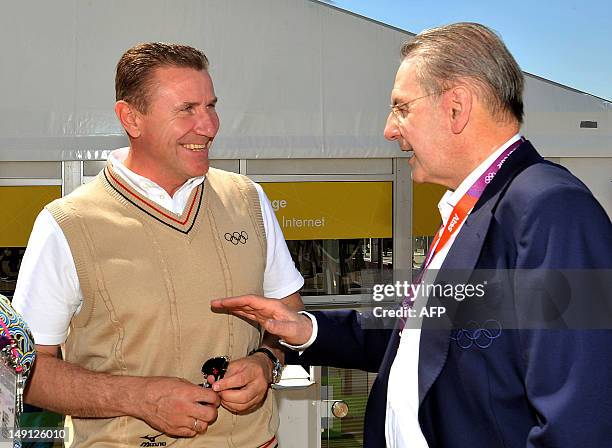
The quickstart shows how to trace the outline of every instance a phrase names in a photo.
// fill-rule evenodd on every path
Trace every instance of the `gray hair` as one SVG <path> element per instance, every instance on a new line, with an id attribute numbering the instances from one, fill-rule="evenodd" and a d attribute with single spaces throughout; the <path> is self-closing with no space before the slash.
<path id="1" fill-rule="evenodd" d="M 523 117 L 523 98 L 524 78 L 519 66 L 502 41 L 492 30 L 480 24 L 474 23 L 457 23 L 423 31 L 401 47 L 401 55 L 403 60 L 409 59 L 415 63 L 417 80 L 427 94 L 433 94 L 449 88 L 457 82 L 464 80 L 471 80 L 492 116 L 504 121 L 513 116 L 521 124 Z"/>
<path id="2" fill-rule="evenodd" d="M 209 62 L 204 53 L 197 49 L 186 45 L 152 42 L 139 44 L 127 50 L 122 56 L 117 64 L 115 81 L 116 101 L 123 100 L 131 104 L 142 113 L 147 112 L 152 89 L 153 75 L 156 69 L 164 67 L 175 67 L 190 68 L 201 71 L 208 69 Z"/>

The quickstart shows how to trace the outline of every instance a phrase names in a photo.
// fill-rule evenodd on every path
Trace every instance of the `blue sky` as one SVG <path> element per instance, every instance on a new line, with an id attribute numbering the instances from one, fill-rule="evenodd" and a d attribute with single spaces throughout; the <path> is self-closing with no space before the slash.
<path id="1" fill-rule="evenodd" d="M 414 0 L 334 0 L 327 3 L 415 33 L 427 28 L 457 21 L 473 21 L 482 23 L 496 30 L 501 36 L 523 70 L 528 72 L 612 101 L 612 0 L 510 0 L 506 1 L 492 0 L 438 0 L 434 1 Z"/>

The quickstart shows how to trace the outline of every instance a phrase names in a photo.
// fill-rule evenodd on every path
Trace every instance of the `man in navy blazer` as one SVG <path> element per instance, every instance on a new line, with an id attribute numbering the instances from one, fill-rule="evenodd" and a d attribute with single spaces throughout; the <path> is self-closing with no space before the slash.
<path id="1" fill-rule="evenodd" d="M 610 290 L 589 288 L 612 270 L 612 222 L 585 185 L 562 167 L 544 160 L 519 133 L 523 115 L 523 74 L 501 40 L 484 25 L 461 23 L 424 31 L 402 47 L 402 60 L 391 95 L 392 107 L 385 129 L 385 138 L 396 140 L 402 150 L 414 152 L 410 162 L 413 181 L 438 183 L 450 189 L 439 203 L 444 225 L 426 263 L 428 272 L 436 272 L 436 283 L 448 272 L 462 272 L 468 283 L 477 272 L 504 273 L 515 280 L 514 295 L 506 296 L 502 290 L 487 291 L 486 303 L 496 302 L 500 310 L 493 320 L 500 329 L 481 328 L 483 316 L 457 302 L 448 307 L 454 319 L 447 328 L 426 320 L 420 330 L 376 329 L 375 315 L 350 311 L 295 313 L 273 300 L 251 296 L 214 301 L 213 306 L 256 321 L 303 353 L 292 356 L 297 363 L 336 366 L 378 372 L 367 405 L 364 435 L 365 447 L 535 447 L 612 447 L 612 327 L 609 320 L 612 301 Z M 585 290 L 564 291 L 555 279 L 571 270 L 587 277 Z M 507 309 L 520 317 L 513 325 L 508 323 Z M 541 319 L 530 325 L 520 324 L 537 313 Z M 474 193 L 479 182 L 485 187 Z M 213 387 L 223 389 L 222 380 Z M 581 314 L 579 322 L 571 318 Z"/>

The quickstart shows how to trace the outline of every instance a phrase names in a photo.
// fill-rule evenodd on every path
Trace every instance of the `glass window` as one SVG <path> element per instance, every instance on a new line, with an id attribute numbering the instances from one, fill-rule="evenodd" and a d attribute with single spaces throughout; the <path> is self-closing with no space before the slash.
<path id="1" fill-rule="evenodd" d="M 305 296 L 344 295 L 367 294 L 372 293 L 372 284 L 383 283 L 392 276 L 393 255 L 392 250 L 392 238 L 362 238 L 358 239 L 308 240 L 291 240 L 286 242 L 296 266 L 306 280 L 301 294 Z"/>
<path id="2" fill-rule="evenodd" d="M 341 369 L 330 367 L 322 367 L 321 390 L 321 397 L 323 405 L 321 411 L 321 448 L 359 448 L 363 446 L 363 432 L 365 411 L 368 396 L 376 375 L 372 373 L 356 370 Z"/>
<path id="3" fill-rule="evenodd" d="M 18 273 L 25 249 L 24 247 L 0 247 L 0 293 L 10 299 L 12 299 L 14 292 L 17 279 Z"/>

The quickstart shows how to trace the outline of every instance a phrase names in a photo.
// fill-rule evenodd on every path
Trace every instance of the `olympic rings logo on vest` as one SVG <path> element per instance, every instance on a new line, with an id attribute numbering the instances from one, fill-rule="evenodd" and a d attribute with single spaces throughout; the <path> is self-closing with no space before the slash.
<path id="1" fill-rule="evenodd" d="M 233 244 L 234 245 L 242 244 L 246 244 L 246 243 L 248 239 L 248 235 L 246 231 L 243 231 L 239 232 L 235 232 L 229 233 L 229 232 L 224 235 L 225 240 Z"/>
<path id="2" fill-rule="evenodd" d="M 483 325 L 481 329 L 476 322 L 472 321 L 468 322 L 468 327 L 474 327 L 470 328 L 456 330 L 455 336 L 451 335 L 451 339 L 455 341 L 458 347 L 462 349 L 468 349 L 474 346 L 483 349 L 489 348 L 493 343 L 493 341 L 501 336 L 502 329 L 501 324 L 497 321 L 489 318 Z"/>

